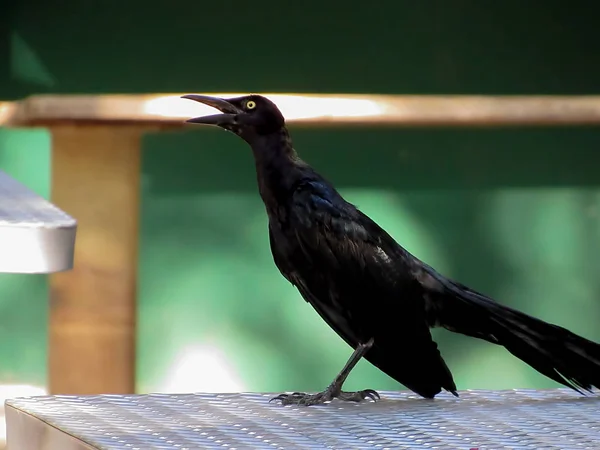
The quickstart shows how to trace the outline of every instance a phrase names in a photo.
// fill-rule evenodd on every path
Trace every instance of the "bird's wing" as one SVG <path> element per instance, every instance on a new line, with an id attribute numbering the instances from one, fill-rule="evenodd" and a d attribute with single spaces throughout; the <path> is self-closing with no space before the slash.
<path id="1" fill-rule="evenodd" d="M 400 309 L 414 319 L 411 328 L 418 328 L 418 334 L 431 339 L 424 315 L 424 307 L 418 292 L 411 292 L 421 288 L 405 266 L 404 251 L 388 234 L 370 219 L 344 200 L 327 184 L 316 181 L 305 181 L 297 186 L 292 196 L 289 211 L 289 224 L 296 246 L 294 254 L 287 255 L 286 260 L 292 259 L 286 276 L 334 329 L 353 345 L 358 344 L 351 336 L 357 327 L 348 324 L 361 323 L 365 320 L 354 316 L 388 314 L 395 309 Z M 423 323 L 416 324 L 421 318 Z"/>
<path id="2" fill-rule="evenodd" d="M 276 242 L 271 229 L 269 233 L 272 252 L 275 264 L 286 279 L 297 288 L 304 299 L 313 306 L 318 313 L 329 326 L 352 347 L 354 348 L 362 341 L 354 331 L 348 320 L 346 312 L 338 310 L 328 301 L 325 302 L 319 299 L 322 294 L 328 299 L 330 294 L 327 287 L 327 283 L 323 283 L 320 276 L 316 273 L 308 280 L 300 273 L 305 271 L 296 265 L 295 261 L 290 261 L 288 253 L 284 252 L 280 245 Z M 305 259 L 303 254 L 301 259 L 297 253 L 293 258 L 294 260 Z M 303 265 L 305 269 L 312 270 L 312 266 Z M 308 286 L 312 285 L 312 289 Z"/>
<path id="3" fill-rule="evenodd" d="M 423 297 L 423 287 L 415 278 L 411 270 L 412 257 L 372 220 L 348 203 L 326 183 L 312 180 L 299 183 L 288 202 L 286 241 L 283 246 L 272 236 L 276 264 L 326 322 L 353 348 L 373 337 L 375 342 L 365 358 L 393 378 L 423 396 L 432 397 L 444 388 L 454 393 L 456 387 L 429 331 Z"/>
<path id="4" fill-rule="evenodd" d="M 404 256 L 409 254 L 401 247 L 381 228 L 372 220 L 346 201 L 335 191 L 324 183 L 312 181 L 302 183 L 295 189 L 290 210 L 290 223 L 305 254 L 316 262 L 326 263 L 331 267 L 343 269 L 346 273 L 369 274 L 377 278 L 390 277 L 389 282 L 395 282 L 402 273 L 391 273 L 401 271 L 403 263 L 408 262 Z"/>

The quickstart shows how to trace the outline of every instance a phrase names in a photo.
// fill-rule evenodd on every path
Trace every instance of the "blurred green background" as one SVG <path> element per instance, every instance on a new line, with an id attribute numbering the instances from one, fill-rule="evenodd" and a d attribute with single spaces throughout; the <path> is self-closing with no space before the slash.
<path id="1" fill-rule="evenodd" d="M 378 7 L 344 2 L 170 2 L 54 2 L 5 0 L 0 9 L 1 49 L 8 63 L 0 70 L 0 99 L 15 99 L 38 93 L 217 92 L 221 91 L 434 94 L 600 94 L 600 45 L 596 25 L 600 4 L 590 1 L 570 2 L 382 1 Z M 600 342 L 600 153 L 600 128 L 473 129 L 313 129 L 293 127 L 292 134 L 299 153 L 337 185 L 343 194 L 390 232 L 404 246 L 443 273 L 512 305 Z M 218 130 L 152 134 L 144 138 L 139 278 L 138 391 L 322 390 L 344 363 L 351 352 L 277 272 L 270 255 L 264 209 L 257 192 L 250 150 L 238 139 Z M 0 275 L 0 383 L 46 384 L 47 290 L 45 276 Z M 502 349 L 472 339 L 436 330 L 435 335 L 460 389 L 555 386 Z M 0 167 L 44 196 L 49 196 L 50 142 L 47 130 L 0 129 Z M 398 385 L 364 361 L 349 380 L 347 388 L 398 389 Z"/>

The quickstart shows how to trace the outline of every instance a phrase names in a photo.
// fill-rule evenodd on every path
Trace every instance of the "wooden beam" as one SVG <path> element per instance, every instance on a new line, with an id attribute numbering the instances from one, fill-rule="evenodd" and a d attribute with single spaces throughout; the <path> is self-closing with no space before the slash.
<path id="1" fill-rule="evenodd" d="M 317 126 L 356 126 L 450 126 L 457 127 L 480 126 L 525 126 L 536 125 L 553 126 L 600 125 L 600 96 L 515 96 L 405 95 L 327 94 L 264 94 L 277 104 L 290 124 Z M 189 100 L 181 99 L 179 94 L 151 94 L 147 95 L 44 95 L 34 96 L 15 103 L 0 103 L 0 125 L 25 126 L 53 123 L 109 124 L 113 125 L 136 124 L 171 127 L 184 127 L 184 119 L 205 114 L 214 114 L 214 109 Z M 226 97 L 241 95 L 240 93 L 218 93 L 213 95 Z"/>
<path id="2" fill-rule="evenodd" d="M 49 378 L 49 391 L 53 394 L 133 393 L 135 389 L 136 296 L 139 206 L 140 148 L 142 129 L 135 127 L 121 127 L 74 125 L 55 125 L 50 128 L 52 135 L 52 201 L 78 220 L 78 228 L 73 271 L 50 275 Z"/>

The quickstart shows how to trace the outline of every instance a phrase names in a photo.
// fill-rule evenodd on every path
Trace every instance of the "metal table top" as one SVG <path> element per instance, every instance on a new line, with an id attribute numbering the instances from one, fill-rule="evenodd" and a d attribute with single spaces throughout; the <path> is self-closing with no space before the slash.
<path id="1" fill-rule="evenodd" d="M 75 239 L 77 223 L 74 219 L 54 205 L 36 194 L 7 175 L 0 171 L 0 272 L 9 273 L 48 273 L 71 269 L 73 265 Z"/>
<path id="2" fill-rule="evenodd" d="M 458 399 L 448 395 L 441 395 L 434 400 L 423 399 L 407 392 L 382 391 L 382 400 L 376 403 L 351 404 L 337 401 L 324 405 L 309 407 L 282 406 L 268 401 L 273 394 L 169 394 L 29 397 L 6 401 L 8 450 L 51 449 L 224 449 L 272 448 L 399 449 L 408 448 L 475 449 L 600 449 L 600 396 L 585 397 L 566 389 L 554 390 L 462 391 Z"/>

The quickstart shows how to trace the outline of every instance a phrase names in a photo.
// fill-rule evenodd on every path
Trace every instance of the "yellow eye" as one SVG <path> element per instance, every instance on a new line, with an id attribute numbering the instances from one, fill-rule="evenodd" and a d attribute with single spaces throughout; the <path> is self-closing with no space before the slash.
<path id="1" fill-rule="evenodd" d="M 254 101 L 250 100 L 246 103 L 246 109 L 248 109 L 250 110 L 255 108 L 256 107 L 256 103 Z"/>

